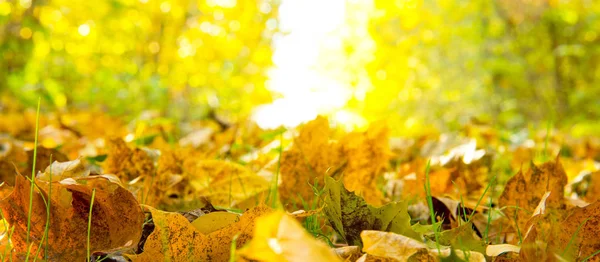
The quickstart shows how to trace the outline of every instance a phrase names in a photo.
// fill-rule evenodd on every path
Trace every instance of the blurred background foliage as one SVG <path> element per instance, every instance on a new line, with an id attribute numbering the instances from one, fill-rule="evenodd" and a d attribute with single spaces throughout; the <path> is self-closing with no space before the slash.
<path id="1" fill-rule="evenodd" d="M 398 134 L 413 134 L 433 127 L 442 130 L 455 129 L 472 122 L 485 122 L 497 127 L 510 129 L 551 122 L 558 126 L 575 127 L 582 133 L 598 132 L 596 121 L 600 114 L 600 1 L 587 0 L 475 0 L 471 1 L 449 0 L 375 0 L 371 1 L 345 0 L 344 5 L 344 25 L 331 32 L 343 45 L 321 49 L 316 70 L 344 82 L 348 96 L 343 106 L 322 113 L 334 115 L 342 110 L 356 117 L 336 118 L 340 121 L 356 121 L 360 127 L 373 120 L 386 118 Z M 279 6 L 297 0 L 110 0 L 102 1 L 60 0 L 0 0 L 0 86 L 3 97 L 3 110 L 12 110 L 10 99 L 27 108 L 34 105 L 40 96 L 54 110 L 83 109 L 99 109 L 120 115 L 134 115 L 150 108 L 177 119 L 201 118 L 215 111 L 223 117 L 234 120 L 251 115 L 255 106 L 272 102 L 282 95 L 269 89 L 269 72 L 274 67 L 272 59 L 277 39 L 290 33 L 280 30 Z M 314 18 L 307 11 L 306 22 Z M 318 3 L 310 8 L 322 8 Z"/>
<path id="2" fill-rule="evenodd" d="M 369 66 L 369 74 L 375 88 L 364 103 L 375 114 L 392 111 L 413 117 L 407 124 L 439 122 L 450 123 L 464 123 L 473 117 L 505 127 L 517 127 L 532 123 L 550 121 L 566 125 L 599 118 L 600 110 L 600 37 L 600 2 L 584 0 L 565 1 L 555 0 L 431 1 L 397 1 L 375 0 L 376 12 L 370 28 L 377 47 L 374 61 Z"/>
<path id="3" fill-rule="evenodd" d="M 102 1 L 60 0 L 0 0 L 0 52 L 2 59 L 0 71 L 0 85 L 3 91 L 7 90 L 26 105 L 35 104 L 39 95 L 60 110 L 67 107 L 106 109 L 116 114 L 135 113 L 145 109 L 158 109 L 172 116 L 205 115 L 210 107 L 217 107 L 225 113 L 248 111 L 252 105 L 269 101 L 269 94 L 264 87 L 265 71 L 271 64 L 271 37 L 276 32 L 277 3 L 273 1 L 237 0 L 170 0 L 166 1 L 146 0 L 112 0 Z"/>

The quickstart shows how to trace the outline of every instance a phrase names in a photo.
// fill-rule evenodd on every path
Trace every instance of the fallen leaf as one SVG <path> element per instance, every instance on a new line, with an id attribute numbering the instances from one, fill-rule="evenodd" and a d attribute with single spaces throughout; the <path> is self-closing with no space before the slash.
<path id="1" fill-rule="evenodd" d="M 246 200 L 254 197 L 261 192 L 268 190 L 269 184 L 265 179 L 255 174 L 250 170 L 242 165 L 220 160 L 203 160 L 198 163 L 188 178 L 190 185 L 193 190 L 189 196 L 192 197 L 203 196 L 208 198 L 213 205 L 225 207 L 232 207 Z"/>
<path id="2" fill-rule="evenodd" d="M 362 246 L 360 238 L 360 233 L 364 230 L 378 230 L 399 233 L 415 239 L 421 239 L 420 235 L 411 228 L 407 202 L 392 202 L 380 207 L 374 207 L 370 205 L 362 198 L 349 191 L 344 187 L 343 183 L 327 176 L 324 192 L 325 200 L 325 206 L 323 211 L 332 227 L 342 238 L 346 242 L 350 245 Z"/>
<path id="3" fill-rule="evenodd" d="M 25 174 L 31 174 L 29 173 L 25 173 L 27 169 L 31 170 L 29 166 L 28 156 L 23 147 L 16 144 L 15 141 L 6 137 L 2 137 L 0 140 L 0 181 L 8 183 L 10 185 L 14 185 L 17 172 Z"/>
<path id="4" fill-rule="evenodd" d="M 77 159 L 72 161 L 62 162 L 55 161 L 51 165 L 47 167 L 43 173 L 39 173 L 36 177 L 37 179 L 42 180 L 48 182 L 50 181 L 50 176 L 52 176 L 52 181 L 60 181 L 67 178 L 79 178 L 89 176 L 90 172 L 83 164 L 80 159 Z"/>
<path id="5" fill-rule="evenodd" d="M 600 223 L 600 201 L 597 201 L 583 208 L 577 207 L 570 210 L 570 214 L 560 223 L 554 226 L 556 235 L 549 243 L 551 250 L 561 257 L 573 261 L 580 261 L 596 253 L 600 248 L 600 229 L 598 226 Z M 597 254 L 588 261 L 600 261 L 600 255 Z"/>
<path id="6" fill-rule="evenodd" d="M 130 149 L 122 139 L 109 139 L 107 143 L 108 154 L 107 158 L 103 163 L 104 172 L 108 174 L 115 174 L 122 180 L 127 182 L 139 177 L 155 175 L 154 165 L 153 161 L 146 152 L 138 148 Z"/>
<path id="7" fill-rule="evenodd" d="M 499 256 L 504 253 L 514 252 L 515 253 L 519 253 L 520 251 L 520 247 L 515 245 L 507 244 L 498 244 L 494 245 L 488 245 L 486 248 L 486 255 L 494 257 Z"/>
<path id="8" fill-rule="evenodd" d="M 381 258 L 392 259 L 392 261 L 438 261 L 442 258 L 453 260 L 478 262 L 482 261 L 486 261 L 483 254 L 475 251 L 452 250 L 448 247 L 441 247 L 438 252 L 438 248 L 430 248 L 424 243 L 400 234 L 388 232 L 366 230 L 361 233 L 361 237 L 364 243 L 363 250 L 367 254 Z"/>
<path id="9" fill-rule="evenodd" d="M 31 253 L 41 256 L 43 251 L 37 248 L 44 235 L 46 225 L 47 211 L 44 199 L 48 199 L 50 190 L 52 190 L 50 198 L 50 225 L 48 231 L 48 259 L 56 261 L 78 261 L 86 258 L 86 243 L 88 219 L 92 190 L 96 189 L 92 214 L 90 241 L 92 251 L 103 250 L 126 246 L 135 246 L 141 235 L 141 230 L 144 216 L 136 200 L 132 194 L 120 186 L 102 177 L 88 177 L 68 183 L 54 182 L 50 184 L 44 181 L 35 181 L 39 187 L 33 193 L 31 216 L 31 231 L 30 240 L 32 244 Z M 28 252 L 27 229 L 30 183 L 22 176 L 18 174 L 13 191 L 8 195 L 2 195 L 1 207 L 9 224 L 16 227 L 11 239 L 18 257 Z"/>
<path id="10" fill-rule="evenodd" d="M 567 177 L 561 165 L 558 156 L 555 161 L 550 161 L 542 164 L 539 168 L 532 163 L 530 168 L 526 174 L 520 171 L 508 181 L 503 192 L 498 199 L 500 207 L 506 207 L 505 213 L 510 218 L 514 218 L 512 223 L 516 230 L 526 232 L 526 225 L 532 213 L 546 192 L 551 191 L 549 198 L 545 201 L 547 208 L 554 209 L 565 209 L 564 194 L 564 188 L 567 183 Z"/>
<path id="11" fill-rule="evenodd" d="M 148 206 L 143 207 L 151 212 L 154 225 L 154 229 L 145 242 L 141 253 L 137 255 L 126 255 L 133 261 L 171 261 L 175 262 L 182 261 L 208 261 L 208 252 L 204 247 L 208 238 L 207 236 L 197 231 L 185 217 L 178 213 L 161 211 Z"/>
<path id="12" fill-rule="evenodd" d="M 178 213 L 161 211 L 148 206 L 144 206 L 152 215 L 152 220 L 155 226 L 154 231 L 148 236 L 140 254 L 127 256 L 133 261 L 229 261 L 231 243 L 235 239 L 238 248 L 250 241 L 254 233 L 255 224 L 255 220 L 261 216 L 271 212 L 270 208 L 262 206 L 258 206 L 243 213 L 239 221 L 208 234 L 203 234 L 198 230 L 182 215 Z"/>
<path id="13" fill-rule="evenodd" d="M 213 212 L 200 216 L 192 222 L 191 222 L 194 227 L 200 232 L 204 234 L 208 234 L 223 228 L 229 225 L 239 221 L 240 215 L 224 211 L 219 212 Z"/>
<path id="14" fill-rule="evenodd" d="M 366 132 L 354 132 L 347 135 L 340 140 L 342 154 L 347 158 L 347 163 L 344 169 L 343 176 L 343 182 L 347 189 L 364 198 L 370 205 L 382 205 L 384 199 L 383 195 L 377 186 L 377 179 L 383 172 L 388 165 L 391 154 L 389 147 L 389 130 L 382 122 L 371 124 Z"/>
<path id="15" fill-rule="evenodd" d="M 324 177 L 339 169 L 343 163 L 342 154 L 338 144 L 330 141 L 331 133 L 328 120 L 320 116 L 315 119 L 307 123 L 300 129 L 299 133 L 290 149 L 282 153 L 281 158 L 281 183 L 279 192 L 284 203 L 290 203 L 291 206 L 302 207 L 302 203 L 312 203 L 314 198 L 314 192 L 312 186 L 316 186 L 320 189 L 324 184 Z"/>
<path id="16" fill-rule="evenodd" d="M 254 237 L 246 247 L 238 251 L 238 254 L 244 258 L 257 261 L 295 261 L 299 262 L 304 261 L 341 261 L 339 257 L 324 243 L 317 240 L 305 231 L 305 229 L 294 219 L 287 215 L 283 211 L 278 211 L 257 219 Z"/>

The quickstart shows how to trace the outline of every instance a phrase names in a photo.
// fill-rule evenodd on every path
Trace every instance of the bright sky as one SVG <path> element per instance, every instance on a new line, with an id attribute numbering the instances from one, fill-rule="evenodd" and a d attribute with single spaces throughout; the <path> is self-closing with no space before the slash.
<path id="1" fill-rule="evenodd" d="M 253 117 L 262 128 L 274 128 L 282 125 L 290 127 L 315 118 L 319 113 L 330 113 L 340 109 L 352 96 L 352 91 L 345 81 L 334 78 L 318 67 L 319 57 L 325 55 L 326 50 L 341 50 L 342 40 L 340 34 L 334 34 L 335 31 L 339 31 L 345 23 L 345 0 L 283 0 L 280 9 L 280 27 L 283 32 L 289 32 L 274 40 L 274 50 L 273 59 L 275 66 L 269 73 L 268 88 L 281 95 L 270 104 L 259 107 L 255 112 Z"/>

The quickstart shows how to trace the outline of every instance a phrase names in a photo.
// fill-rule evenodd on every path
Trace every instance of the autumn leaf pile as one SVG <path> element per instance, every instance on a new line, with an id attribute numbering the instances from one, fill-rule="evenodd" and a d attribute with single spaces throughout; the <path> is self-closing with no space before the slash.
<path id="1" fill-rule="evenodd" d="M 483 124 L 469 124 L 460 132 L 408 138 L 392 137 L 384 122 L 376 122 L 364 130 L 346 132 L 331 126 L 327 118 L 319 117 L 295 129 L 262 130 L 250 121 L 228 123 L 212 120 L 181 123 L 150 113 L 128 122 L 99 113 L 85 112 L 41 115 L 36 148 L 36 115 L 30 112 L 0 114 L 0 204 L 2 219 L 0 223 L 0 252 L 2 260 L 93 261 L 489 261 L 600 261 L 600 242 L 598 225 L 600 221 L 600 144 L 597 138 L 573 137 L 554 131 L 526 133 L 497 131 Z"/>

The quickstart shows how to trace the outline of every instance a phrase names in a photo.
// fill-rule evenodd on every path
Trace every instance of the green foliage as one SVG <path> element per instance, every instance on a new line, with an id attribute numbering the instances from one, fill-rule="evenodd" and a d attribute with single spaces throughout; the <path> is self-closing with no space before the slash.
<path id="1" fill-rule="evenodd" d="M 600 4 L 595 1 L 558 1 L 550 0 L 528 1 L 517 0 L 501 1 L 497 0 L 457 1 L 397 1 L 375 0 L 376 12 L 371 21 L 370 33 L 376 43 L 375 58 L 369 66 L 369 75 L 375 88 L 368 94 L 364 103 L 365 110 L 371 115 L 400 115 L 399 126 L 419 128 L 431 123 L 455 125 L 467 123 L 473 116 L 507 127 L 521 127 L 529 123 L 555 119 L 562 125 L 597 118 L 600 113 L 597 106 L 600 82 L 599 61 Z"/>
<path id="2" fill-rule="evenodd" d="M 264 86 L 265 72 L 271 62 L 271 39 L 277 28 L 277 0 L 256 1 L 252 0 L 224 1 L 155 0 L 70 1 L 56 0 L 0 2 L 0 90 L 8 90 L 26 105 L 33 105 L 39 96 L 58 109 L 77 107 L 108 109 L 114 113 L 135 113 L 148 109 L 158 109 L 170 115 L 182 117 L 195 117 L 207 114 L 210 108 L 218 108 L 220 113 L 227 116 L 247 113 L 252 105 L 269 101 L 270 97 Z"/>

